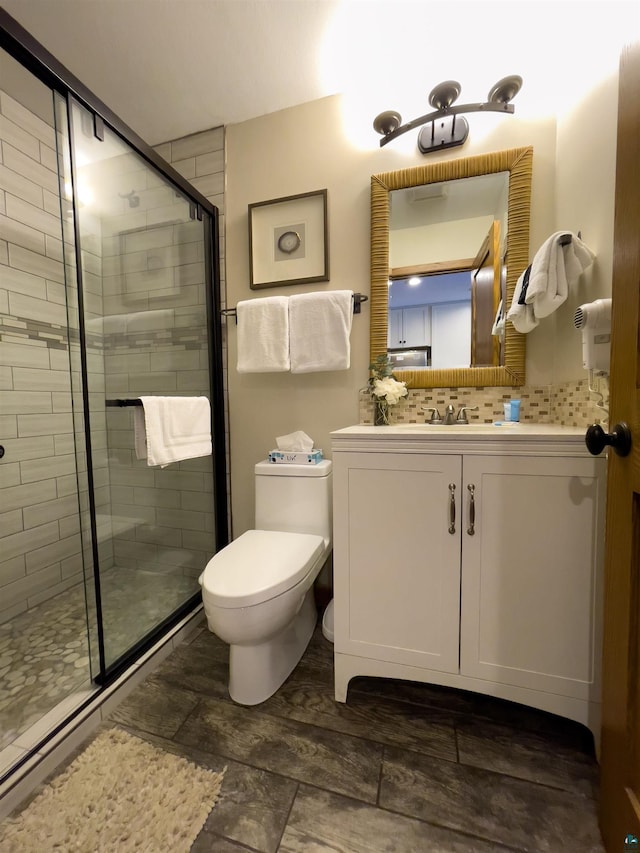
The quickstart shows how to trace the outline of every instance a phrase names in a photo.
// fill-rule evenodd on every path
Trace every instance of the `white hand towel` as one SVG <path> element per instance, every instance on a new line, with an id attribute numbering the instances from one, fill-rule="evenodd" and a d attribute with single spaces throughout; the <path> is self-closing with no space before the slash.
<path id="1" fill-rule="evenodd" d="M 237 334 L 237 369 L 239 373 L 287 372 L 290 368 L 289 349 L 289 298 L 284 296 L 268 297 L 237 302 L 236 311 L 238 325 Z"/>
<path id="2" fill-rule="evenodd" d="M 350 336 L 353 314 L 352 298 L 354 293 L 349 290 L 320 292 L 290 296 L 289 309 L 291 373 L 298 373 L 343 370 L 350 368 Z"/>
<path id="3" fill-rule="evenodd" d="M 146 454 L 148 465 L 165 467 L 171 463 L 212 454 L 211 430 L 211 413 L 209 400 L 205 397 L 171 397 L 151 396 L 140 398 L 143 405 L 146 441 Z M 136 444 L 136 454 L 138 454 L 138 444 Z"/>
<path id="4" fill-rule="evenodd" d="M 526 303 L 534 305 L 534 313 L 538 320 L 551 314 L 567 299 L 570 286 L 574 285 L 583 271 L 591 265 L 595 256 L 576 235 L 566 231 L 559 231 L 550 236 L 537 252 L 533 260 L 529 284 L 525 299 Z"/>
<path id="5" fill-rule="evenodd" d="M 576 283 L 579 277 L 592 263 L 595 256 L 576 234 L 566 231 L 559 231 L 550 236 L 543 244 L 535 255 L 532 263 L 519 278 L 514 293 L 512 304 L 507 316 L 519 332 L 529 332 L 539 324 L 540 319 L 548 316 L 567 300 L 570 287 Z"/>

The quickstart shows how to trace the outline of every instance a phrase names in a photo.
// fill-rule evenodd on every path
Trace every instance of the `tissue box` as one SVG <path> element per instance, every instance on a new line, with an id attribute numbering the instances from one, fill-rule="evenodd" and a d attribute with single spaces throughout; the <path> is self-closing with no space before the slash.
<path id="1" fill-rule="evenodd" d="M 323 452 L 319 449 L 314 449 L 310 451 L 283 451 L 275 449 L 269 452 L 268 457 L 268 462 L 290 464 L 317 464 L 323 460 Z"/>

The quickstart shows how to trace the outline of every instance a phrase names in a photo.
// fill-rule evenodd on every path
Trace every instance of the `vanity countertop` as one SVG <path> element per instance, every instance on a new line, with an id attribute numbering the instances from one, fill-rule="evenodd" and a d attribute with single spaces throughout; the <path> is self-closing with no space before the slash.
<path id="1" fill-rule="evenodd" d="M 576 427 L 551 424 L 528 423 L 520 423 L 451 425 L 411 424 L 399 424 L 387 426 L 354 425 L 331 432 L 332 450 L 337 451 L 359 450 L 372 451 L 494 453 L 543 453 L 549 455 L 589 455 L 585 443 L 586 427 Z"/>

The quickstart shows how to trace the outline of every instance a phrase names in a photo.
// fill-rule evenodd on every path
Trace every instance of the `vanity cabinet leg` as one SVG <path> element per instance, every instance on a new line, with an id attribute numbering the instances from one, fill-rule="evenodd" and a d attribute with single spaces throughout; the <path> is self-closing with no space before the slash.
<path id="1" fill-rule="evenodd" d="M 347 699 L 348 685 L 352 674 L 347 672 L 347 668 L 342 660 L 340 655 L 334 655 L 334 675 L 335 697 L 336 701 L 345 703 Z"/>

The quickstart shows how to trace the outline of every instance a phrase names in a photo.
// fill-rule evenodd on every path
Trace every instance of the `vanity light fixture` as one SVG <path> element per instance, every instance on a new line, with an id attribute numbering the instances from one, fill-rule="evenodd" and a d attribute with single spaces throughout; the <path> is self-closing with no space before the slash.
<path id="1" fill-rule="evenodd" d="M 417 128 L 421 128 L 418 135 L 418 147 L 422 154 L 462 145 L 466 141 L 469 130 L 468 121 L 461 115 L 465 113 L 492 111 L 513 114 L 515 109 L 510 102 L 518 93 L 522 85 L 522 78 L 516 74 L 501 79 L 490 89 L 487 102 L 453 106 L 461 91 L 461 85 L 456 81 L 445 81 L 433 88 L 428 97 L 429 104 L 433 107 L 434 111 L 402 125 L 402 119 L 399 113 L 392 111 L 386 111 L 379 114 L 373 122 L 374 129 L 384 137 L 379 142 L 381 147 L 408 131 Z"/>

